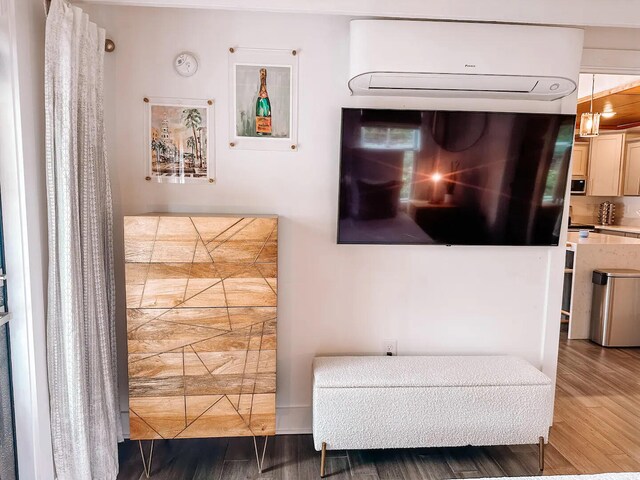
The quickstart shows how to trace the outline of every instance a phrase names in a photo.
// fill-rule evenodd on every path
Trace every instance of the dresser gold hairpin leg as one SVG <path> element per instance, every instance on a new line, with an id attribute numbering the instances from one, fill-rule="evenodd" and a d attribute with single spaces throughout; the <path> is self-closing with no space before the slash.
<path id="1" fill-rule="evenodd" d="M 154 440 L 151 440 L 148 462 L 145 458 L 144 450 L 143 449 L 141 440 L 139 440 L 139 445 L 143 466 L 144 473 L 146 478 L 150 478 L 152 461 L 154 446 Z"/>
<path id="2" fill-rule="evenodd" d="M 256 438 L 256 436 L 253 436 L 254 447 L 259 474 L 262 474 L 263 471 L 264 461 L 267 445 L 268 440 L 269 436 L 265 436 L 265 438 L 262 452 L 262 456 L 260 457 L 258 453 L 258 448 Z"/>

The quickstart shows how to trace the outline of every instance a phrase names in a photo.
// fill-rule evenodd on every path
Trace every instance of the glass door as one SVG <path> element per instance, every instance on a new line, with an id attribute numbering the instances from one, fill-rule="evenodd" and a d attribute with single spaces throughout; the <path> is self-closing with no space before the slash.
<path id="1" fill-rule="evenodd" d="M 0 480 L 15 480 L 17 476 L 17 470 L 15 450 L 15 439 L 11 377 L 9 345 L 9 316 L 7 312 L 6 295 L 6 286 L 4 248 L 4 240 L 2 228 L 1 201 L 0 202 Z"/>

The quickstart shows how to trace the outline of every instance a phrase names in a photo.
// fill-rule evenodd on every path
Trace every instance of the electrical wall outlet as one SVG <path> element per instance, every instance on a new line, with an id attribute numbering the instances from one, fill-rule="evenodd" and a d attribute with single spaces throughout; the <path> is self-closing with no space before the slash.
<path id="1" fill-rule="evenodd" d="M 388 339 L 383 341 L 383 351 L 385 355 L 390 356 L 396 356 L 397 354 L 397 341 L 395 340 L 390 340 Z"/>

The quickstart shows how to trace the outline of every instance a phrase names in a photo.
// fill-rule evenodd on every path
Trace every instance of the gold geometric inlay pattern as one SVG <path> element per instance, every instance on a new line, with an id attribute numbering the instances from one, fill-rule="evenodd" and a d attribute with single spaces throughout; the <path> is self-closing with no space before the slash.
<path id="1" fill-rule="evenodd" d="M 130 422 L 131 440 L 233 436 L 275 435 L 277 280 L 277 217 L 186 216 L 168 215 L 128 216 L 124 218 Z"/>

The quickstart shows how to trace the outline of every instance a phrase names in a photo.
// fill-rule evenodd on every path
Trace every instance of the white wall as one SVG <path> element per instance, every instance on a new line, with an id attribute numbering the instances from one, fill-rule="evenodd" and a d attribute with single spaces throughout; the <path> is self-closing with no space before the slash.
<path id="1" fill-rule="evenodd" d="M 584 49 L 603 49 L 636 50 L 640 49 L 640 28 L 612 28 L 592 26 L 585 29 L 584 44 Z M 620 10 L 615 11 L 609 3 L 606 8 L 618 16 L 623 16 L 624 12 Z"/>
<path id="2" fill-rule="evenodd" d="M 581 71 L 585 73 L 608 74 L 621 74 L 638 75 L 640 71 L 640 28 L 615 28 L 589 27 L 585 29 L 584 46 Z M 615 9 L 612 4 L 607 3 L 606 9 L 610 13 L 615 11 L 617 15 L 624 16 L 625 12 Z M 599 8 L 594 11 L 599 12 L 603 10 Z"/>
<path id="3" fill-rule="evenodd" d="M 520 110 L 527 108 L 519 102 L 376 99 L 350 98 L 346 84 L 348 67 L 348 20 L 344 17 L 93 6 L 86 8 L 116 42 L 116 52 L 106 56 L 106 106 L 109 149 L 116 209 L 119 295 L 123 298 L 121 215 L 158 211 L 245 213 L 273 213 L 281 215 L 278 348 L 278 429 L 279 433 L 310 430 L 311 362 L 315 354 L 381 353 L 383 339 L 397 339 L 399 354 L 433 353 L 510 353 L 523 356 L 555 378 L 560 307 L 562 248 L 457 248 L 414 246 L 352 246 L 336 244 L 340 122 L 341 106 L 378 106 Z M 300 49 L 299 152 L 232 151 L 228 147 L 228 86 L 227 53 L 229 46 L 254 46 Z M 217 184 L 193 186 L 154 184 L 144 181 L 143 117 L 145 96 L 211 98 L 216 100 L 216 144 Z M 200 71 L 186 80 L 173 72 L 172 60 L 180 50 L 192 50 L 200 56 Z M 121 301 L 118 312 L 122 398 L 126 407 L 125 315 Z M 560 103 L 535 103 L 534 108 L 558 111 Z M 565 104 L 575 106 L 575 96 Z"/>
<path id="4" fill-rule="evenodd" d="M 636 75 L 616 75 L 598 74 L 595 76 L 594 89 L 594 94 L 608 90 L 616 87 L 625 85 L 640 80 L 640 76 Z M 592 90 L 592 82 L 593 78 L 591 74 L 580 74 L 578 86 L 578 98 L 590 97 Z"/>
<path id="5" fill-rule="evenodd" d="M 0 119 L 0 177 L 8 284 L 8 304 L 12 317 L 10 321 L 10 334 L 15 410 L 17 452 L 20 479 L 53 479 L 53 467 L 50 436 L 45 331 L 45 294 L 47 243 L 46 201 L 44 159 L 43 81 L 44 69 L 44 13 L 42 2 L 38 0 L 4 0 L 0 5 Z"/>

